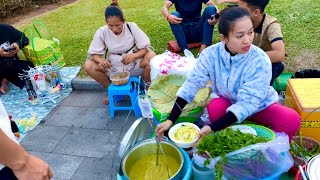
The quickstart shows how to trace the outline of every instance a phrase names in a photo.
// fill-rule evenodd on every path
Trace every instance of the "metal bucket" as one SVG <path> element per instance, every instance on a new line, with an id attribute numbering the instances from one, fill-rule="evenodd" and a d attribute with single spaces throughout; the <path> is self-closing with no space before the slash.
<path id="1" fill-rule="evenodd" d="M 125 155 L 122 161 L 121 166 L 124 175 L 128 178 L 128 174 L 136 161 L 140 160 L 142 158 L 147 155 L 154 154 L 156 154 L 157 146 L 156 140 L 154 139 L 147 139 L 137 144 L 128 151 Z M 161 143 L 164 153 L 169 155 L 175 159 L 176 159 L 179 164 L 180 165 L 178 171 L 169 179 L 179 179 L 181 180 L 183 175 L 182 175 L 181 171 L 184 161 L 183 155 L 182 154 L 178 147 L 171 142 L 166 140 L 165 140 L 161 142 Z"/>

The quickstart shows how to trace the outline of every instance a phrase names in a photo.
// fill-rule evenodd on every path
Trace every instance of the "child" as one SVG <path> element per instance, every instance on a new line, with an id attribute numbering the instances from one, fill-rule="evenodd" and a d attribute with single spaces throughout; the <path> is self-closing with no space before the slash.
<path id="1" fill-rule="evenodd" d="M 237 7 L 232 7 L 224 10 L 221 14 L 218 30 L 220 31 L 221 42 L 207 48 L 201 53 L 199 58 L 193 69 L 189 73 L 185 82 L 180 88 L 177 93 L 177 100 L 167 120 L 156 127 L 156 134 L 162 139 L 165 131 L 176 121 L 185 105 L 191 102 L 199 89 L 205 86 L 208 81 L 212 83 L 211 87 L 216 96 L 207 107 L 211 124 L 202 128 L 200 132 L 200 136 L 209 134 L 213 131 L 219 131 L 229 126 L 234 123 L 239 123 L 248 118 L 252 121 L 271 127 L 274 131 L 281 132 L 285 132 L 291 140 L 300 127 L 300 118 L 297 112 L 287 107 L 278 104 L 278 96 L 276 91 L 269 85 L 271 78 L 271 63 L 267 54 L 259 48 L 252 44 L 254 37 L 254 30 L 252 21 L 249 13 L 245 8 Z"/>
<path id="2" fill-rule="evenodd" d="M 268 4 L 270 0 L 219 0 L 218 4 L 219 3 L 238 3 L 239 7 L 243 7 L 249 11 L 253 24 L 255 35 L 253 42 L 253 44 L 259 47 L 266 52 L 270 59 L 272 63 L 272 78 L 269 85 L 272 85 L 277 77 L 283 72 L 284 66 L 281 62 L 285 62 L 285 46 L 283 38 L 283 33 L 282 35 L 280 24 L 276 18 L 270 16 L 265 13 L 265 8 Z"/>

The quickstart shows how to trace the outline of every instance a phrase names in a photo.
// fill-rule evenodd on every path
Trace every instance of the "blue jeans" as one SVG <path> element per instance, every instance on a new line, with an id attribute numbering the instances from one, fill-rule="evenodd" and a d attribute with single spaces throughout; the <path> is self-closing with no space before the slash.
<path id="1" fill-rule="evenodd" d="M 278 63 L 272 63 L 272 78 L 270 84 L 272 86 L 275 80 L 278 76 L 281 76 L 279 75 L 283 72 L 284 68 L 284 65 L 280 62 L 276 62 Z"/>
<path id="2" fill-rule="evenodd" d="M 188 49 L 187 45 L 188 43 L 199 42 L 203 42 L 201 43 L 208 46 L 212 44 L 213 29 L 214 27 L 208 23 L 208 19 L 211 18 L 211 15 L 216 14 L 217 10 L 214 6 L 209 6 L 207 7 L 206 7 L 201 17 L 189 19 L 184 18 L 180 24 L 173 24 L 169 23 L 172 31 L 174 35 L 181 50 Z M 175 11 L 170 14 L 177 16 L 175 17 L 181 18 L 181 16 L 179 12 Z"/>

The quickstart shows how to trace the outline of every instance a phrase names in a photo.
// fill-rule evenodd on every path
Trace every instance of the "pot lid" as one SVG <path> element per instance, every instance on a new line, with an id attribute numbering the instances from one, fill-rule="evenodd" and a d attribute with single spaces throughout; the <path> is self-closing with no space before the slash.
<path id="1" fill-rule="evenodd" d="M 139 142 L 143 140 L 146 129 L 146 126 L 148 122 L 148 119 L 142 118 L 138 118 L 131 126 L 123 138 L 120 144 L 119 148 L 119 152 L 118 154 L 120 159 L 122 159 L 125 155 L 128 150 L 132 147 Z"/>
<path id="2" fill-rule="evenodd" d="M 317 155 L 310 159 L 307 165 L 307 174 L 310 180 L 320 180 L 320 154 Z"/>

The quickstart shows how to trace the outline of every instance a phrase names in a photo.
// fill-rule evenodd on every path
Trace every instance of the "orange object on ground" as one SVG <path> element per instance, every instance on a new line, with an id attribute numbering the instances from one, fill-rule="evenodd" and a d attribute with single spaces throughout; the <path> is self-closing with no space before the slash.
<path id="1" fill-rule="evenodd" d="M 181 51 L 181 50 L 177 42 L 178 41 L 171 41 L 169 42 L 168 43 L 168 49 L 172 52 L 177 53 Z M 197 48 L 201 46 L 202 44 L 201 42 L 198 42 L 194 43 L 189 43 L 188 46 L 189 49 Z"/>
<path id="2" fill-rule="evenodd" d="M 320 78 L 306 78 L 302 79 L 289 79 L 287 85 L 286 90 L 285 101 L 285 105 L 292 108 L 298 112 L 301 118 L 302 123 L 301 124 L 301 131 L 302 135 L 313 138 L 320 142 Z"/>

